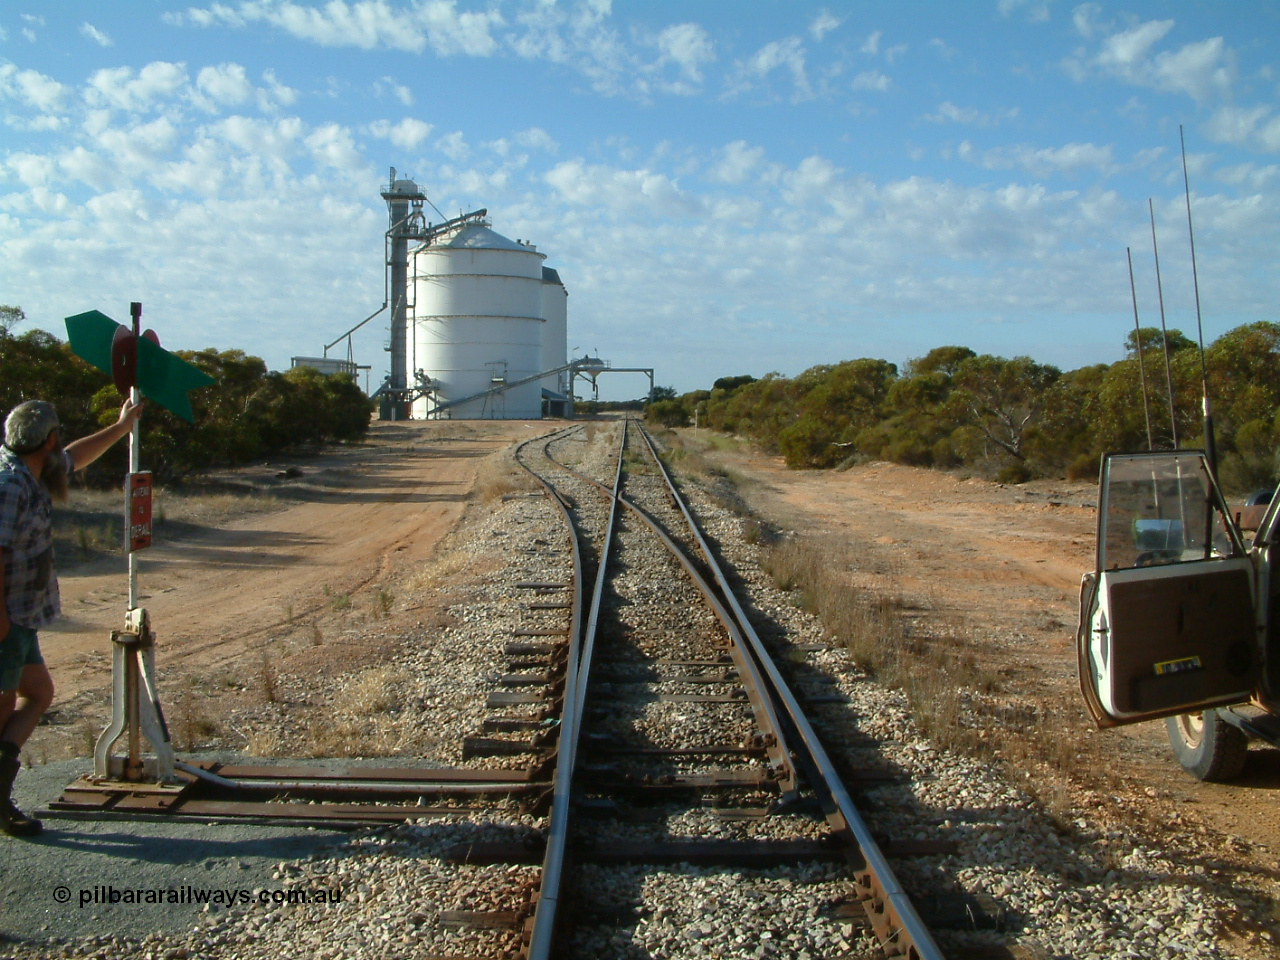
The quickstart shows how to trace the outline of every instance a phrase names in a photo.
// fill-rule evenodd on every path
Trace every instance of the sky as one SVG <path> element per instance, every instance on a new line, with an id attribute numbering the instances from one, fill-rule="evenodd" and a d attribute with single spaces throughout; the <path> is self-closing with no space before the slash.
<path id="1" fill-rule="evenodd" d="M 65 336 L 64 317 L 95 308 L 126 323 L 131 300 L 170 349 L 241 349 L 286 370 L 293 355 L 315 355 L 383 303 L 384 190 L 391 166 L 426 190 L 435 220 L 484 207 L 499 234 L 534 242 L 569 290 L 569 348 L 626 366 L 655 368 L 657 383 L 685 393 L 728 375 L 796 374 L 814 365 L 872 356 L 903 366 L 937 346 L 957 344 L 1006 357 L 1025 355 L 1067 369 L 1119 359 L 1134 318 L 1125 248 L 1131 248 L 1141 323 L 1161 321 L 1150 216 L 1154 213 L 1166 322 L 1195 338 L 1198 332 L 1179 132 L 1185 137 L 1204 341 L 1243 323 L 1275 319 L 1280 295 L 1280 2 L 1064 2 L 1057 0 L 808 3 L 803 0 L 326 0 L 229 0 L 191 5 L 144 0 L 0 0 L 0 303 L 22 306 L 29 324 Z M 351 336 L 351 350 L 376 387 L 388 371 L 386 313 Z M 599 380 L 606 400 L 642 395 L 646 378 L 621 373 Z"/>

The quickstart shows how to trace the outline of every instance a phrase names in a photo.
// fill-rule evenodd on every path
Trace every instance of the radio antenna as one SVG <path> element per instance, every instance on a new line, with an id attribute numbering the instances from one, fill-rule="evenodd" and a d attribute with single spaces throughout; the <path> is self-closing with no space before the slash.
<path id="1" fill-rule="evenodd" d="M 1139 365 L 1147 437 L 1148 441 L 1148 450 L 1154 450 L 1148 390 L 1144 363 L 1141 331 L 1139 321 L 1131 253 L 1131 249 L 1127 247 L 1126 251 L 1128 260 L 1135 325 L 1135 343 Z"/>
<path id="2" fill-rule="evenodd" d="M 1171 370 L 1169 339 L 1166 323 L 1155 225 L 1153 202 L 1149 197 L 1149 206 L 1159 302 L 1161 327 L 1163 342 L 1163 350 L 1169 410 L 1171 425 L 1172 449 L 1177 450 L 1179 445 L 1175 409 L 1175 398 Z"/>
<path id="3" fill-rule="evenodd" d="M 1205 450 L 1210 471 L 1216 479 L 1217 471 L 1216 445 L 1214 434 L 1211 403 L 1208 386 L 1201 310 L 1191 210 L 1189 183 L 1183 127 L 1180 123 L 1179 128 L 1187 215 L 1197 319 L 1197 326 L 1202 385 Z"/>

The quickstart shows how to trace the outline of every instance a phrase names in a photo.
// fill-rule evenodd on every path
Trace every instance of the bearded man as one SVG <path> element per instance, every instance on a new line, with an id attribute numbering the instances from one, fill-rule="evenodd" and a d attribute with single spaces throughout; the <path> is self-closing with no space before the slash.
<path id="1" fill-rule="evenodd" d="M 12 836 L 32 836 L 41 832 L 41 822 L 22 813 L 11 799 L 13 783 L 20 768 L 19 752 L 53 699 L 53 682 L 39 650 L 37 631 L 60 614 L 58 586 L 54 572 L 51 515 L 52 500 L 66 501 L 70 474 L 89 465 L 132 429 L 141 409 L 126 400 L 115 424 L 64 446 L 55 407 L 43 401 L 31 400 L 15 406 L 4 422 L 4 445 L 0 449 L 0 688 L 0 830 Z"/>

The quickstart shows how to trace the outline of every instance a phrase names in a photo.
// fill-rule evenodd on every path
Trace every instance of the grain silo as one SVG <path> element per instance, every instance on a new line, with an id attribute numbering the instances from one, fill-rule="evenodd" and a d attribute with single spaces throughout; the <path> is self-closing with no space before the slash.
<path id="1" fill-rule="evenodd" d="M 429 417 L 439 403 L 448 403 L 447 417 L 458 418 L 532 419 L 541 417 L 542 383 L 538 380 L 498 391 L 494 389 L 543 372 L 543 255 L 531 244 L 509 240 L 479 221 L 462 223 L 450 237 L 435 237 L 410 253 L 411 288 L 409 327 L 412 331 L 411 369 L 428 377 L 433 391 L 413 402 L 414 417 Z"/>
<path id="2" fill-rule="evenodd" d="M 542 316 L 545 322 L 542 331 L 541 370 L 552 370 L 567 364 L 567 292 L 556 270 L 543 266 L 542 271 Z M 550 401 L 552 410 L 562 415 L 568 388 L 569 377 L 566 371 L 544 377 L 540 384 L 545 392 L 544 397 Z"/>

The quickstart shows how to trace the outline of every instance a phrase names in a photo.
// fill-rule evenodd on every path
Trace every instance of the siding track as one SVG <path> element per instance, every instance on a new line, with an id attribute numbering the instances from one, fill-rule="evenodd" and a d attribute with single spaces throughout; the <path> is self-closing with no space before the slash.
<path id="1" fill-rule="evenodd" d="M 581 462 L 578 430 L 522 446 L 516 458 L 540 480 L 574 527 L 592 577 L 589 609 L 583 614 L 584 579 L 573 587 L 578 599 L 567 648 L 545 855 L 521 955 L 530 958 L 624 956 L 614 928 L 662 912 L 644 903 L 650 887 L 689 886 L 690 896 L 705 895 L 707 876 L 765 900 L 770 887 L 818 877 L 819 902 L 800 907 L 812 916 L 830 905 L 832 892 L 843 884 L 861 905 L 885 956 L 929 959 L 943 956 L 897 879 L 786 681 L 761 641 L 648 437 L 638 425 L 622 423 L 616 452 L 607 462 Z M 472 853 L 472 862 L 502 853 L 490 850 Z M 640 909 L 618 906 L 639 899 Z"/>

